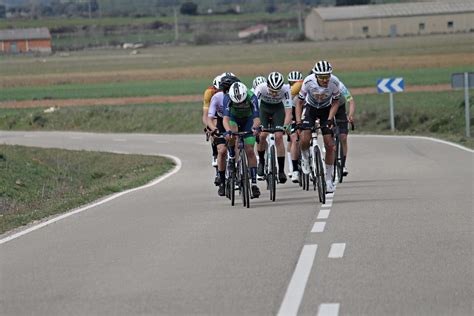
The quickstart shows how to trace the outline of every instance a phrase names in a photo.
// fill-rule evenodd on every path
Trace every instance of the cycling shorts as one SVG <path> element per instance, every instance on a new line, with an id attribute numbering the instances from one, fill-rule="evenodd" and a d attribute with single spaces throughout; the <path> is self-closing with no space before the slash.
<path id="1" fill-rule="evenodd" d="M 236 118 L 231 115 L 230 117 L 230 121 L 229 122 L 230 126 L 237 126 L 238 130 L 238 132 L 243 132 L 252 131 L 253 123 L 253 119 L 252 117 L 242 118 Z M 255 144 L 256 140 L 255 136 L 253 135 L 248 135 L 244 137 L 244 144 L 253 145 Z"/>
<path id="2" fill-rule="evenodd" d="M 305 104 L 303 108 L 302 117 L 301 116 L 302 124 L 302 128 L 307 128 L 314 127 L 316 119 L 320 119 L 320 124 L 322 127 L 322 134 L 325 135 L 332 134 L 332 130 L 327 127 L 327 123 L 331 107 L 330 106 L 320 109 L 319 109 L 308 104 Z"/>

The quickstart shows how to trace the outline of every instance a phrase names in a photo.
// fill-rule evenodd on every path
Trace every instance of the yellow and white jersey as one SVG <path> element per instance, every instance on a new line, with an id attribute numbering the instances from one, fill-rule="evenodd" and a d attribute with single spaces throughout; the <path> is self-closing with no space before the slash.
<path id="1" fill-rule="evenodd" d="M 213 86 L 209 86 L 204 92 L 203 101 L 203 110 L 208 110 L 210 105 L 211 100 L 213 96 L 218 90 Z"/>

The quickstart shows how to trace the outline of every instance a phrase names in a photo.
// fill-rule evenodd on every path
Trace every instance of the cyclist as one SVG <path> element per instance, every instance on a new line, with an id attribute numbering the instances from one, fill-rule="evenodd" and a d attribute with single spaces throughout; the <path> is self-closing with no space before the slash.
<path id="1" fill-rule="evenodd" d="M 214 135 L 217 133 L 222 134 L 226 131 L 223 125 L 224 105 L 223 107 L 224 95 L 228 93 L 229 87 L 235 82 L 240 81 L 237 77 L 230 75 L 221 78 L 218 92 L 212 97 L 210 104 L 208 116 L 208 125 L 211 130 L 211 134 Z M 226 159 L 227 151 L 226 142 L 223 137 L 214 137 L 214 142 L 216 143 L 218 152 L 217 161 L 217 166 L 218 174 L 215 183 L 219 185 L 218 194 L 220 196 L 225 196 L 225 177 Z"/>
<path id="2" fill-rule="evenodd" d="M 274 128 L 283 128 L 289 130 L 291 121 L 291 113 L 292 103 L 289 86 L 284 84 L 284 78 L 282 74 L 278 72 L 272 72 L 268 75 L 266 84 L 262 83 L 255 88 L 255 93 L 259 101 L 260 113 L 260 119 L 264 127 L 268 127 L 269 119 L 272 116 Z M 279 183 L 285 183 L 287 179 L 284 169 L 285 161 L 285 149 L 283 141 L 283 132 L 276 132 L 275 138 L 277 153 Z M 267 146 L 266 139 L 268 133 L 260 133 L 260 141 L 257 147 L 259 158 L 258 171 L 259 179 L 263 179 L 264 173 L 265 151 Z"/>
<path id="3" fill-rule="evenodd" d="M 355 101 L 351 94 L 349 90 L 344 84 L 341 80 L 334 75 L 331 75 L 335 78 L 339 80 L 339 88 L 341 92 L 341 97 L 339 103 L 339 107 L 335 117 L 337 121 L 338 120 L 348 120 L 349 124 L 354 122 L 355 105 Z M 343 149 L 342 165 L 344 165 L 343 171 L 343 175 L 346 176 L 348 175 L 348 170 L 345 164 L 348 152 L 348 146 L 347 139 L 349 130 L 348 127 L 348 123 L 338 123 L 340 134 L 340 138 Z M 349 113 L 347 116 L 346 109 L 346 105 L 347 101 L 349 104 Z"/>
<path id="4" fill-rule="evenodd" d="M 253 136 L 257 134 L 260 125 L 258 101 L 255 95 L 250 91 L 248 91 L 246 86 L 240 82 L 235 82 L 230 86 L 228 94 L 224 95 L 224 111 L 223 124 L 226 131 L 224 134 L 229 143 L 229 155 L 231 159 L 235 159 L 235 140 L 232 136 L 233 132 L 254 131 L 254 135 L 250 135 L 244 138 L 245 150 L 247 154 L 251 177 L 252 187 L 251 185 L 252 198 L 258 198 L 261 194 L 256 182 L 257 164 L 254 148 L 256 138 Z"/>
<path id="5" fill-rule="evenodd" d="M 251 90 L 253 94 L 255 92 L 255 88 L 259 85 L 267 82 L 267 79 L 263 76 L 258 76 L 256 77 L 255 77 L 252 83 L 252 88 Z"/>
<path id="6" fill-rule="evenodd" d="M 212 85 L 207 88 L 204 92 L 203 99 L 203 108 L 202 121 L 204 125 L 204 129 L 205 133 L 209 133 L 210 130 L 208 126 L 208 113 L 211 99 L 214 94 L 218 91 L 219 87 L 220 80 L 223 75 L 217 75 L 213 80 Z M 212 167 L 217 167 L 217 157 L 218 153 L 216 144 L 211 140 L 212 154 Z"/>
<path id="7" fill-rule="evenodd" d="M 317 118 L 319 118 L 321 124 L 324 143 L 326 151 L 325 157 L 326 167 L 326 184 L 328 193 L 334 192 L 334 186 L 332 180 L 332 176 L 334 165 L 334 145 L 331 127 L 339 106 L 340 91 L 339 88 L 339 81 L 335 78 L 331 76 L 332 72 L 332 66 L 328 61 L 322 60 L 316 63 L 312 70 L 313 74 L 307 76 L 304 80 L 302 87 L 298 96 L 299 99 L 296 108 L 297 124 L 303 127 L 313 127 Z M 302 163 L 302 169 L 305 174 L 309 174 L 309 148 L 311 137 L 311 130 L 303 130 L 301 137 Z"/>
<path id="8" fill-rule="evenodd" d="M 303 76 L 301 72 L 297 71 L 291 71 L 287 77 L 291 91 L 291 97 L 293 101 L 292 114 L 292 125 L 291 132 L 288 138 L 288 147 L 287 149 L 288 153 L 290 176 L 293 183 L 299 183 L 298 174 L 298 162 L 299 150 L 297 142 L 297 134 L 295 128 L 296 117 L 295 108 L 296 101 L 303 82 Z"/>

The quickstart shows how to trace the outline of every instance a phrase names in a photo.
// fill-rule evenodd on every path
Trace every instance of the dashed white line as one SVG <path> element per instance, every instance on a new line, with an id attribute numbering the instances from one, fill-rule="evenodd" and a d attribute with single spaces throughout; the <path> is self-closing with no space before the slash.
<path id="1" fill-rule="evenodd" d="M 327 222 L 315 222 L 313 227 L 311 231 L 313 233 L 317 233 L 324 232 L 325 227 L 326 223 Z"/>
<path id="2" fill-rule="evenodd" d="M 330 213 L 330 209 L 321 209 L 317 217 L 317 219 L 326 219 L 328 218 Z"/>
<path id="3" fill-rule="evenodd" d="M 305 245 L 301 253 L 294 272 L 291 280 L 289 284 L 284 298 L 277 315 L 297 315 L 298 310 L 302 300 L 305 289 L 313 264 L 317 249 L 317 244 L 311 244 L 309 245 Z"/>
<path id="4" fill-rule="evenodd" d="M 333 199 L 335 193 L 334 192 L 332 193 L 327 193 L 326 196 L 328 198 Z"/>
<path id="5" fill-rule="evenodd" d="M 336 316 L 339 314 L 339 310 L 340 304 L 338 303 L 323 303 L 325 304 L 320 304 L 318 311 L 318 316 Z"/>
<path id="6" fill-rule="evenodd" d="M 343 257 L 346 245 L 345 243 L 333 243 L 331 246 L 329 253 L 328 258 L 341 258 Z"/>

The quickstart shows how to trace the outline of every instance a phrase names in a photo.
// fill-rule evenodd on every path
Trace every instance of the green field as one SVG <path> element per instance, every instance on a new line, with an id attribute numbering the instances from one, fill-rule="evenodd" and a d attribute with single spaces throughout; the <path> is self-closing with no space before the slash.
<path id="1" fill-rule="evenodd" d="M 163 96 L 178 95 L 189 95 L 202 94 L 205 89 L 211 82 L 206 78 L 201 79 L 175 80 L 137 81 L 109 83 L 85 84 L 67 84 L 51 86 L 22 87 L 12 88 L 3 88 L 0 97 L 0 101 L 21 100 L 54 99 L 95 98 L 122 97 L 134 97 L 159 95 Z M 353 88 L 362 87 L 375 87 L 377 79 L 393 76 L 403 77 L 405 81 L 405 85 L 429 85 L 433 84 L 450 83 L 450 77 L 453 72 L 461 72 L 467 69 L 463 66 L 457 67 L 435 68 L 428 68 L 412 70 L 404 69 L 395 72 L 391 70 L 383 70 L 359 72 L 342 72 L 337 74 L 340 79 L 349 87 Z M 242 77 L 243 82 L 250 86 L 254 77 Z"/>
<path id="2" fill-rule="evenodd" d="M 124 155 L 107 153 L 53 149 L 45 149 L 29 147 L 0 145 L 0 234 L 9 230 L 36 220 L 66 211 L 113 193 L 142 185 L 161 175 L 173 167 L 173 161 L 160 157 L 133 155 Z"/>
<path id="3" fill-rule="evenodd" d="M 115 106 L 71 107 L 62 108 L 58 111 L 51 113 L 44 113 L 42 109 L 0 109 L 0 130 L 59 130 L 134 133 L 200 133 L 202 129 L 201 117 L 202 112 L 200 103 L 183 103 L 181 104 L 158 104 Z M 463 97 L 463 91 L 450 91 L 446 92 L 424 92 L 395 94 L 395 120 L 397 133 L 434 136 L 455 141 L 464 145 L 474 148 L 474 140 L 463 138 L 465 127 Z M 390 133 L 389 110 L 388 94 L 356 95 L 356 119 L 357 133 Z"/>

